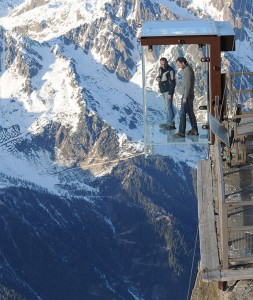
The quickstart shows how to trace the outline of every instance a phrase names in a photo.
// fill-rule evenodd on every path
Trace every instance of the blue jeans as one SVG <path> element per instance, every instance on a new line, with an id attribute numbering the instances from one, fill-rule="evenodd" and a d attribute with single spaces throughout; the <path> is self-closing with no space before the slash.
<path id="1" fill-rule="evenodd" d="M 198 130 L 196 118 L 194 113 L 193 104 L 193 100 L 195 99 L 187 99 L 187 102 L 184 103 L 182 97 L 181 103 L 180 118 L 179 133 L 185 134 L 186 126 L 186 114 L 188 114 L 190 121 L 192 129 L 192 131 L 198 132 Z"/>
<path id="2" fill-rule="evenodd" d="M 175 126 L 174 118 L 175 116 L 173 106 L 173 95 L 170 101 L 168 98 L 169 93 L 167 92 L 163 92 L 165 93 L 162 93 L 164 103 L 164 107 L 166 115 L 166 123 L 171 126 Z"/>

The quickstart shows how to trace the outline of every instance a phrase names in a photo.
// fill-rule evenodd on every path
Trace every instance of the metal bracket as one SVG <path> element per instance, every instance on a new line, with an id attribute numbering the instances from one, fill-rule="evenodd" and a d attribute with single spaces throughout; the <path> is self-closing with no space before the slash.
<path id="1" fill-rule="evenodd" d="M 220 71 L 221 67 L 220 69 L 220 66 L 214 66 L 213 69 L 215 71 Z"/>
<path id="2" fill-rule="evenodd" d="M 207 130 L 211 129 L 210 128 L 210 125 L 208 124 L 203 124 L 202 127 L 202 129 Z"/>
<path id="3" fill-rule="evenodd" d="M 210 57 L 201 57 L 200 61 L 201 59 L 201 62 L 210 62 Z"/>
<path id="4" fill-rule="evenodd" d="M 179 39 L 178 42 L 180 44 L 185 44 L 185 41 L 181 39 Z"/>
<path id="5" fill-rule="evenodd" d="M 208 106 L 207 108 L 207 105 L 200 105 L 199 108 L 199 110 L 207 110 Z"/>

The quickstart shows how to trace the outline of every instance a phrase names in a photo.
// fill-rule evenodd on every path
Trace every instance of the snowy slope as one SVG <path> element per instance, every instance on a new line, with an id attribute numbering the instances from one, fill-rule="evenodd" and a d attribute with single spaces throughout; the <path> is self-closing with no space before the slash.
<path id="1" fill-rule="evenodd" d="M 104 0 L 95 2 L 91 0 L 74 0 L 52 1 L 41 1 L 27 0 L 18 2 L 22 4 L 14 8 L 8 16 L 1 19 L 0 24 L 9 30 L 21 26 L 27 26 L 27 35 L 32 38 L 42 41 L 43 40 L 49 40 L 64 34 L 73 28 L 77 27 L 81 24 L 86 23 L 88 24 L 95 20 L 105 16 L 104 6 L 108 1 Z"/>
<path id="2" fill-rule="evenodd" d="M 0 17 L 4 17 L 8 15 L 8 14 L 12 12 L 13 9 L 23 3 L 26 0 L 1 0 L 0 3 Z"/>

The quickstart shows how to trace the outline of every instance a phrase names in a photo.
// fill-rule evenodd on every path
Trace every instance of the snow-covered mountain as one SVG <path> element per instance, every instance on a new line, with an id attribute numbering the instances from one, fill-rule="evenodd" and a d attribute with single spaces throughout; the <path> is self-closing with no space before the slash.
<path id="1" fill-rule="evenodd" d="M 1 18 L 1 70 L 0 87 L 2 127 L 6 130 L 15 125 L 19 125 L 20 135 L 31 147 L 36 143 L 32 141 L 50 133 L 46 131 L 57 123 L 57 129 L 53 135 L 53 143 L 58 142 L 49 151 L 40 156 L 40 167 L 36 168 L 38 162 L 32 163 L 31 155 L 20 158 L 12 158 L 21 166 L 26 159 L 25 165 L 30 165 L 30 169 L 25 172 L 21 172 L 23 177 L 30 181 L 32 176 L 37 184 L 43 180 L 34 169 L 42 169 L 43 164 L 48 171 L 51 165 L 54 168 L 64 166 L 82 165 L 123 158 L 142 153 L 142 147 L 143 131 L 140 46 L 137 41 L 140 2 L 134 1 L 128 4 L 113 2 L 102 2 L 93 6 L 90 1 L 24 1 L 21 5 L 17 6 L 5 17 Z M 97 139 L 103 139 L 103 133 L 108 130 L 114 132 L 115 147 L 114 152 L 97 154 Z M 5 166 L 8 154 L 4 153 L 3 169 L 9 170 L 9 175 L 14 175 L 18 169 Z M 73 146 L 70 152 L 69 140 L 75 138 L 79 139 L 78 154 L 72 153 L 78 151 Z M 79 135 L 80 131 L 86 130 L 87 125 L 89 138 Z M 193 151 L 190 157 L 194 163 L 199 154 L 195 155 Z M 188 151 L 183 151 L 182 158 L 189 159 Z M 48 159 L 52 150 L 54 154 L 54 160 Z M 177 151 L 171 151 L 177 160 Z M 37 27 L 38 23 L 43 23 L 43 27 Z M 33 175 L 26 177 L 26 172 Z M 155 4 L 149 3 L 151 9 Z M 68 154 L 64 155 L 67 147 Z M 60 139 L 56 138 L 56 131 Z M 52 189 L 49 183 L 47 188 Z M 51 182 L 59 179 L 55 178 Z"/>
<path id="2" fill-rule="evenodd" d="M 241 18 L 239 1 L 221 1 L 109 0 L 98 1 L 84 0 L 35 0 L 17 1 L 0 1 L 0 172 L 1 235 L 0 256 L 0 284 L 15 291 L 26 299 L 181 299 L 186 298 L 197 222 L 196 202 L 193 183 L 193 168 L 198 159 L 207 156 L 205 147 L 185 145 L 181 146 L 171 145 L 166 150 L 167 156 L 152 156 L 145 158 L 143 154 L 143 136 L 141 60 L 138 25 L 142 20 L 163 19 L 194 19 L 211 17 L 218 20 L 230 20 L 238 33 L 238 48 L 243 47 L 247 53 L 243 57 L 240 51 L 226 56 L 223 60 L 240 69 L 248 57 L 247 68 L 251 68 L 252 34 L 250 23 Z M 150 73 L 158 67 L 155 62 L 150 67 Z M 251 7 L 245 6 L 246 13 Z M 157 110 L 157 118 L 162 117 Z"/>

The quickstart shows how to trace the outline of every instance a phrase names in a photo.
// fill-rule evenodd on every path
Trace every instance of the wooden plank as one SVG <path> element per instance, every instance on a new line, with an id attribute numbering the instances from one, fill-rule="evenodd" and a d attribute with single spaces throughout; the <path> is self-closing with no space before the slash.
<path id="1" fill-rule="evenodd" d="M 230 91 L 234 94 L 235 93 L 252 93 L 253 91 L 253 89 L 249 89 L 245 90 L 234 90 Z"/>
<path id="2" fill-rule="evenodd" d="M 212 281 L 216 281 L 220 279 L 220 266 L 218 254 L 218 250 L 216 232 L 215 226 L 214 209 L 213 201 L 212 184 L 211 161 L 207 160 L 202 160 L 198 162 L 197 177 L 197 185 L 198 207 L 199 228 L 201 261 L 200 262 L 200 269 L 202 272 L 202 280 L 208 282 Z"/>
<path id="3" fill-rule="evenodd" d="M 241 118 L 239 119 L 248 118 L 252 118 L 253 116 L 252 112 L 248 113 L 246 113 L 244 112 L 243 114 L 239 115 L 233 115 L 232 119 L 233 118 L 234 119 Z"/>
<path id="4" fill-rule="evenodd" d="M 229 209 L 231 207 L 235 207 L 237 208 L 245 206 L 253 206 L 253 201 L 242 201 L 238 202 L 228 202 L 228 205 Z"/>
<path id="5" fill-rule="evenodd" d="M 253 226 L 243 226 L 233 227 L 229 226 L 228 229 L 230 232 L 243 231 L 253 231 Z"/>
<path id="6" fill-rule="evenodd" d="M 221 277 L 220 281 L 229 281 L 246 280 L 253 279 L 253 268 L 242 268 L 242 267 L 239 269 L 234 269 L 222 270 L 221 273 Z"/>
<path id="7" fill-rule="evenodd" d="M 233 72 L 229 73 L 229 75 L 233 76 L 237 76 L 240 75 L 238 76 L 247 75 L 253 75 L 253 72 Z"/>
<path id="8" fill-rule="evenodd" d="M 230 258 L 229 261 L 232 262 L 252 262 L 253 264 L 253 257 L 237 257 L 235 258 Z"/>
<path id="9" fill-rule="evenodd" d="M 226 269 L 228 268 L 228 233 L 227 229 L 228 225 L 227 204 L 225 202 L 225 196 L 224 183 L 223 170 L 221 152 L 222 152 L 221 148 L 221 144 L 219 141 L 217 144 L 216 151 L 216 155 L 217 177 L 217 196 L 219 211 L 220 239 L 221 249 L 220 249 L 222 260 L 222 267 Z"/>

